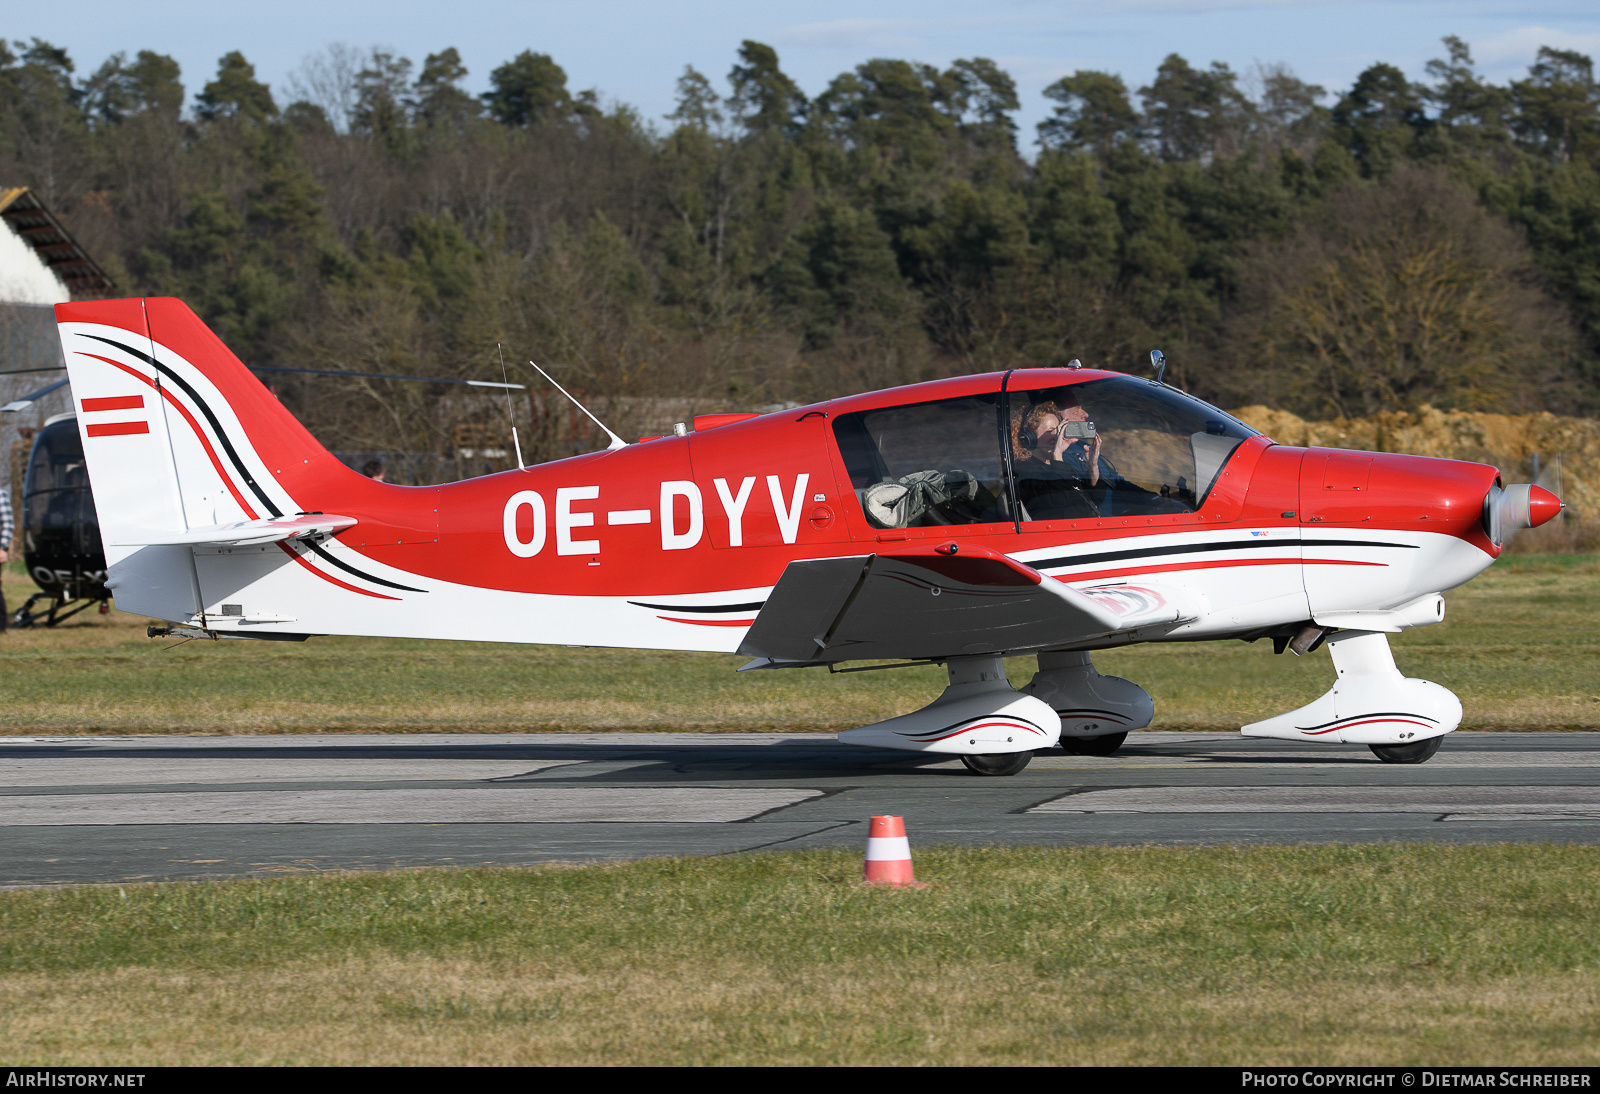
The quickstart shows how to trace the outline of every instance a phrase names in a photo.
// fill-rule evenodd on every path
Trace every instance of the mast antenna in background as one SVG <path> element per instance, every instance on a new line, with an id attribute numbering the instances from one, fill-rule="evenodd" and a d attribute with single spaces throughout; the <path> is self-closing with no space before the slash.
<path id="1" fill-rule="evenodd" d="M 497 351 L 502 367 L 503 379 L 507 384 L 508 418 L 510 422 L 513 444 L 519 470 L 526 470 L 520 448 L 520 444 L 515 423 L 515 418 L 506 366 L 504 361 L 502 344 L 497 342 Z"/>
<path id="2" fill-rule="evenodd" d="M 626 447 L 627 443 L 603 423 L 578 400 L 568 392 L 543 369 L 531 360 L 527 363 L 534 368 L 562 394 L 588 417 L 612 439 L 607 448 L 608 452 Z"/>

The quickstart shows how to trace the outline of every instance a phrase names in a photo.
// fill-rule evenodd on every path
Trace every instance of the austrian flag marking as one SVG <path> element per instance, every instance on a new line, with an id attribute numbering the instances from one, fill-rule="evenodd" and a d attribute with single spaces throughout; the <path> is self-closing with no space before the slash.
<path id="1" fill-rule="evenodd" d="M 144 396 L 137 395 L 88 398 L 81 400 L 81 411 L 86 414 L 110 411 L 142 409 L 144 405 Z M 98 422 L 86 424 L 87 437 L 97 437 L 142 434 L 149 433 L 148 421 L 123 421 L 119 422 Z"/>
<path id="2" fill-rule="evenodd" d="M 145 434 L 149 432 L 148 422 L 138 422 L 100 423 L 86 425 L 86 432 L 89 437 L 97 437 L 139 434 Z"/>

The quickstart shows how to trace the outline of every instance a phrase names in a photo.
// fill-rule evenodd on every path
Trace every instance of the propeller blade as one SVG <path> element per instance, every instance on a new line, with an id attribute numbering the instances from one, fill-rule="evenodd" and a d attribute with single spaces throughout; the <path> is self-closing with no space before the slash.
<path id="1" fill-rule="evenodd" d="M 1562 486 L 1561 460 L 1558 456 L 1549 461 L 1535 479 L 1535 485 L 1548 491 L 1564 503 L 1564 494 Z"/>

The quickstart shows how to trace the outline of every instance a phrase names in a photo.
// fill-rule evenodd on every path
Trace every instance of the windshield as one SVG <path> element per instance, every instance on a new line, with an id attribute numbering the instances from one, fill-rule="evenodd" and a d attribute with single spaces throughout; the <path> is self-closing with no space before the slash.
<path id="1" fill-rule="evenodd" d="M 833 428 L 866 520 L 876 528 L 900 528 L 1013 521 L 1040 521 L 1193 512 L 1201 506 L 1236 447 L 1254 432 L 1233 418 L 1182 393 L 1147 380 L 1117 376 L 1046 388 L 1031 388 L 840 415 Z M 1010 456 L 1011 478 L 1005 475 L 1004 456 Z"/>

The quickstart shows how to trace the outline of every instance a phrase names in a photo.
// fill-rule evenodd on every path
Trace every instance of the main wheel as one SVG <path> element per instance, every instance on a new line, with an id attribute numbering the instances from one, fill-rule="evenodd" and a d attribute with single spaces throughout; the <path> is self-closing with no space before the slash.
<path id="1" fill-rule="evenodd" d="M 1438 751 L 1442 743 L 1443 737 L 1437 736 L 1423 741 L 1400 745 L 1368 745 L 1372 752 L 1383 762 L 1393 764 L 1421 764 L 1433 757 Z"/>
<path id="2" fill-rule="evenodd" d="M 1060 746 L 1070 754 L 1082 755 L 1105 756 L 1113 755 L 1125 742 L 1129 733 L 1125 731 L 1091 738 L 1080 738 L 1064 736 L 1060 738 Z"/>
<path id="3" fill-rule="evenodd" d="M 980 776 L 1011 776 L 1025 770 L 1034 753 L 1027 751 L 1012 753 L 969 755 L 960 756 L 963 765 L 970 771 Z"/>

